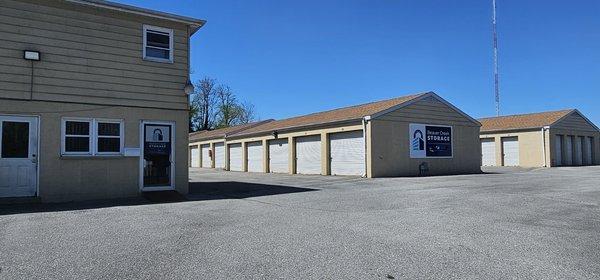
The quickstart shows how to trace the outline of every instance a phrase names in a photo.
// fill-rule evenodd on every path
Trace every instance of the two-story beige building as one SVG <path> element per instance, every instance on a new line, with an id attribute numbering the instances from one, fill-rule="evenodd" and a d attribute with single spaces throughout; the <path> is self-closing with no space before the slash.
<path id="1" fill-rule="evenodd" d="M 188 192 L 188 94 L 194 89 L 190 82 L 190 38 L 205 22 L 201 20 L 99 0 L 2 0 L 0 6 L 0 35 L 2 39 L 0 52 L 0 198 L 32 197 L 47 201 L 62 201 L 136 196 L 145 191 L 174 190 L 184 194 Z"/>

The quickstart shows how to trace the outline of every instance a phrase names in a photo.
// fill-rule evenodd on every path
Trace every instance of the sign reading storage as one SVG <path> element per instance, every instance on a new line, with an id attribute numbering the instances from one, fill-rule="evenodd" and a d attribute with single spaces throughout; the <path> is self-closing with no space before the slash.
<path id="1" fill-rule="evenodd" d="M 409 124 L 409 136 L 410 142 L 409 141 L 410 158 L 449 158 L 453 156 L 452 146 L 452 127 L 450 126 L 415 124 Z"/>

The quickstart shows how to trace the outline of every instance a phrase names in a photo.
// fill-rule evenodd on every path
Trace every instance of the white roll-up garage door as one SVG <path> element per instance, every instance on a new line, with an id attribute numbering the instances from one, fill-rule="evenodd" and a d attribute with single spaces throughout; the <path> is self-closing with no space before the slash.
<path id="1" fill-rule="evenodd" d="M 332 175 L 358 175 L 362 176 L 365 175 L 365 154 L 363 132 L 361 131 L 352 131 L 350 132 L 336 133 L 330 134 L 329 138 L 330 140 L 330 166 Z"/>
<path id="2" fill-rule="evenodd" d="M 206 144 L 207 145 L 201 145 L 202 163 L 201 167 L 206 168 L 211 168 L 212 166 L 212 160 L 210 156 L 210 145 Z"/>
<path id="3" fill-rule="evenodd" d="M 496 155 L 495 140 L 492 138 L 489 138 L 485 139 L 481 139 L 482 159 L 482 166 L 496 166 Z"/>
<path id="4" fill-rule="evenodd" d="M 264 171 L 263 166 L 263 147 L 262 142 L 252 142 L 247 144 L 247 156 L 248 172 L 262 172 Z"/>
<path id="5" fill-rule="evenodd" d="M 582 137 L 576 137 L 574 138 L 575 142 L 575 165 L 583 165 L 583 152 L 584 138 Z"/>
<path id="6" fill-rule="evenodd" d="M 194 147 L 190 147 L 191 155 L 190 159 L 191 163 L 191 167 L 199 167 L 200 163 L 200 161 L 199 150 L 197 146 L 192 146 Z"/>
<path id="7" fill-rule="evenodd" d="M 591 137 L 587 137 L 585 141 L 585 164 L 588 165 L 592 165 L 593 163 L 593 138 Z"/>
<path id="8" fill-rule="evenodd" d="M 297 165 L 296 172 L 299 174 L 321 174 L 321 142 L 320 135 L 313 136 L 298 137 L 296 140 L 296 153 Z"/>
<path id="9" fill-rule="evenodd" d="M 565 152 L 563 160 L 564 160 L 564 165 L 570 166 L 573 165 L 573 136 L 566 136 L 565 139 L 565 146 L 564 148 Z"/>
<path id="10" fill-rule="evenodd" d="M 561 166 L 563 165 L 562 154 L 562 146 L 563 136 L 561 135 L 556 135 L 555 137 L 555 141 L 554 145 L 555 149 L 554 151 L 555 165 L 557 166 Z"/>
<path id="11" fill-rule="evenodd" d="M 225 166 L 225 158 L 224 143 L 216 143 L 214 144 L 215 152 L 215 168 L 224 168 Z"/>
<path id="12" fill-rule="evenodd" d="M 289 148 L 287 139 L 276 139 L 269 141 L 269 166 L 270 172 L 277 173 L 289 173 Z"/>
<path id="13" fill-rule="evenodd" d="M 505 166 L 519 166 L 519 142 L 517 137 L 505 137 L 507 138 L 502 138 L 503 158 L 504 167 Z"/>
<path id="14" fill-rule="evenodd" d="M 228 145 L 229 151 L 229 170 L 234 171 L 243 171 L 242 147 L 241 143 L 237 143 L 239 144 L 232 144 Z"/>

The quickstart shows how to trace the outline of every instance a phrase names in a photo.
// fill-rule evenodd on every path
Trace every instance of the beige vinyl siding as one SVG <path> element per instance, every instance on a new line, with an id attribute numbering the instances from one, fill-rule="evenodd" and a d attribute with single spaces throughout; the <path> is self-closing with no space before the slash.
<path id="1" fill-rule="evenodd" d="M 433 97 L 428 97 L 414 103 L 372 119 L 368 126 L 368 132 L 367 143 L 369 152 L 367 156 L 368 177 L 415 176 L 419 174 L 419 165 L 424 162 L 428 163 L 429 174 L 447 174 L 476 173 L 480 172 L 481 158 L 481 146 L 479 138 L 479 124 Z M 452 138 L 453 154 L 452 158 L 410 158 L 409 145 L 409 126 L 412 123 L 452 126 Z"/>
<path id="2" fill-rule="evenodd" d="M 188 108 L 188 100 L 183 90 L 188 74 L 188 50 L 187 29 L 185 25 L 141 16 L 129 15 L 56 1 L 17 1 L 5 0 L 0 8 L 0 33 L 3 38 L 3 47 L 0 51 L 0 87 L 1 97 L 16 99 L 30 99 L 31 62 L 22 59 L 23 50 L 28 49 L 40 51 L 42 60 L 34 63 L 34 73 L 33 100 L 39 100 L 147 107 L 155 107 L 184 110 Z M 174 63 L 159 63 L 142 60 L 143 36 L 142 28 L 144 24 L 174 29 Z"/>
<path id="3" fill-rule="evenodd" d="M 81 104 L 51 103 L 40 101 L 0 100 L 0 112 L 5 113 L 19 108 L 19 115 L 34 115 L 40 117 L 39 177 L 39 194 L 43 202 L 49 202 L 92 199 L 103 199 L 121 197 L 133 197 L 139 195 L 139 178 L 140 158 L 119 156 L 111 157 L 75 157 L 61 156 L 61 118 L 79 118 L 119 119 L 123 120 L 124 146 L 128 148 L 143 148 L 140 144 L 140 121 L 145 120 L 159 120 L 175 122 L 175 142 L 173 143 L 175 151 L 175 185 L 178 192 L 184 194 L 188 193 L 188 162 L 189 152 L 187 147 L 188 125 L 188 113 L 184 111 L 112 106 L 104 106 Z"/>
<path id="4" fill-rule="evenodd" d="M 582 131 L 597 131 L 592 125 L 583 118 L 580 114 L 576 113 L 573 113 L 568 116 L 562 120 L 552 126 L 552 128 L 561 129 L 575 130 Z"/>
<path id="5" fill-rule="evenodd" d="M 72 32 L 79 35 L 81 29 L 88 29 L 94 31 L 94 34 L 105 34 L 96 37 L 111 39 L 111 34 L 118 34 L 115 39 L 126 41 L 129 35 L 129 42 L 136 42 L 135 37 L 142 32 L 137 29 L 137 23 L 147 23 L 148 18 L 131 14 L 123 14 L 115 12 L 110 17 L 106 17 L 104 13 L 100 14 L 96 9 L 82 5 L 73 5 L 60 1 L 23 0 L 19 1 L 9 0 L 4 0 L 3 5 L 0 9 L 0 15 L 8 16 L 12 18 L 23 19 L 29 19 L 33 16 L 37 16 L 36 21 L 53 24 L 66 27 L 71 29 L 60 28 L 55 31 Z M 186 31 L 182 29 L 180 30 L 175 30 L 175 43 L 186 44 Z M 159 22 L 163 27 L 176 29 L 180 28 L 180 24 L 153 18 L 152 21 Z M 46 25 L 42 28 L 47 29 L 52 27 L 51 25 Z M 44 12 L 42 15 L 40 11 Z"/>
<path id="6" fill-rule="evenodd" d="M 457 125 L 474 126 L 478 125 L 472 122 L 461 114 L 443 103 L 432 97 L 428 97 L 415 103 L 398 110 L 393 111 L 379 117 L 378 120 L 393 121 L 399 121 L 415 123 L 434 124 L 443 124 L 452 123 Z"/>

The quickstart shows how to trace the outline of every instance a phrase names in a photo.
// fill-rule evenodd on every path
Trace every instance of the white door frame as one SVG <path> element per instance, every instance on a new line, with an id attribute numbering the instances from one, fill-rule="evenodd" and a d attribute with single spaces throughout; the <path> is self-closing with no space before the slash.
<path id="1" fill-rule="evenodd" d="M 139 172 L 139 188 L 141 192 L 152 191 L 156 191 L 175 190 L 175 162 L 176 164 L 175 155 L 175 122 L 171 121 L 164 121 L 142 120 L 140 124 L 139 132 L 140 138 L 140 149 Z M 171 143 L 171 162 L 170 185 L 168 186 L 162 186 L 144 187 L 144 153 L 145 147 L 144 143 L 145 139 L 145 134 L 144 127 L 146 124 L 169 125 L 171 129 L 171 133 L 170 137 Z"/>
<path id="2" fill-rule="evenodd" d="M 36 148 L 35 154 L 37 159 L 36 168 L 36 173 L 35 195 L 32 197 L 39 197 L 40 193 L 39 191 L 40 173 L 40 162 L 41 157 L 40 152 L 41 146 L 40 148 L 41 140 L 41 119 L 39 115 L 13 114 L 0 114 L 0 116 L 11 117 L 35 118 L 37 122 L 37 128 L 35 132 L 36 132 L 37 138 Z M 1 140 L 1 134 L 0 136 L 0 142 Z M 0 133 L 2 133 L 1 129 Z"/>

